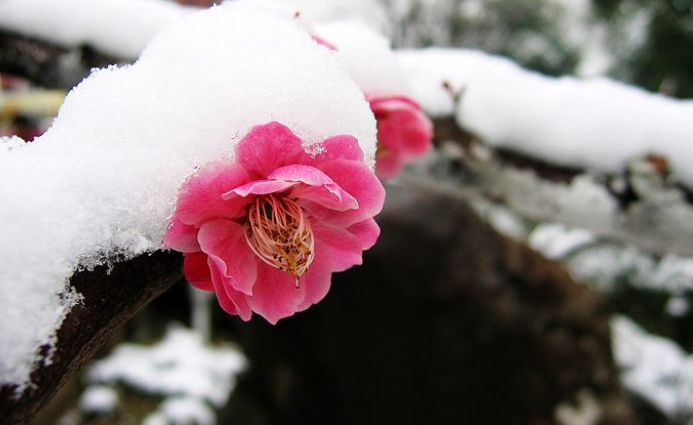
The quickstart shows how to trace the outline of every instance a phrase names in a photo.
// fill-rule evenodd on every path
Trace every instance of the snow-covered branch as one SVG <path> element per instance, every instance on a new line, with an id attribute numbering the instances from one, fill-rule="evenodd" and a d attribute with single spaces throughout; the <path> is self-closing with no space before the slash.
<path id="1" fill-rule="evenodd" d="M 432 114 L 441 117 L 435 126 L 443 151 L 428 164 L 438 171 L 436 184 L 452 178 L 457 178 L 451 189 L 502 202 L 517 212 L 531 219 L 557 221 L 591 230 L 601 236 L 631 242 L 651 251 L 693 255 L 693 232 L 689 225 L 693 219 L 690 195 L 693 179 L 691 172 L 693 129 L 688 118 L 693 108 L 692 101 L 678 101 L 606 80 L 554 79 L 524 70 L 508 60 L 473 51 L 431 49 L 401 52 L 400 57 L 411 79 L 415 98 Z M 430 168 L 425 166 L 420 178 L 431 178 Z"/>
<path id="2" fill-rule="evenodd" d="M 70 311 L 57 332 L 57 343 L 53 346 L 47 344 L 40 347 L 44 354 L 50 353 L 50 362 L 37 364 L 31 375 L 31 385 L 19 396 L 16 392 L 16 385 L 0 385 L 0 421 L 3 425 L 28 423 L 40 408 L 47 403 L 60 387 L 109 340 L 110 336 L 145 305 L 183 278 L 180 255 L 173 253 L 158 253 L 151 255 L 144 255 L 130 261 L 116 265 L 110 272 L 108 267 L 99 267 L 93 271 L 85 271 L 75 274 L 69 283 L 79 295 L 79 301 Z"/>

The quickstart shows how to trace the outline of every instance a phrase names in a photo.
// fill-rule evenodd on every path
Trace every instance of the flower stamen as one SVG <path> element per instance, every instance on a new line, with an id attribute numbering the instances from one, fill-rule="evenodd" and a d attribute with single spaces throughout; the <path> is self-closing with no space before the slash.
<path id="1" fill-rule="evenodd" d="M 270 194 L 256 197 L 248 212 L 248 220 L 245 224 L 245 238 L 251 249 L 262 261 L 271 266 L 287 272 L 296 277 L 296 288 L 299 288 L 299 279 L 308 269 L 314 258 L 314 235 L 309 221 L 303 209 L 292 200 L 284 196 L 277 196 Z"/>

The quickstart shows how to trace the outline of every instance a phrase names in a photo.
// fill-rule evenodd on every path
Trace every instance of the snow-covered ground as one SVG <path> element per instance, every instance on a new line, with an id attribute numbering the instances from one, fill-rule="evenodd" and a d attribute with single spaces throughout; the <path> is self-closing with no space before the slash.
<path id="1" fill-rule="evenodd" d="M 612 320 L 611 327 L 613 334 L 613 345 L 616 362 L 621 369 L 623 384 L 630 390 L 636 393 L 653 404 L 670 418 L 680 420 L 693 417 L 693 356 L 686 353 L 674 343 L 664 338 L 649 334 L 633 322 L 625 317 L 617 317 Z"/>
<path id="2" fill-rule="evenodd" d="M 123 344 L 118 346 L 111 355 L 94 363 L 87 372 L 87 382 L 94 384 L 110 384 L 121 383 L 145 393 L 166 396 L 175 396 L 199 399 L 218 407 L 224 406 L 235 386 L 237 376 L 245 370 L 247 362 L 243 354 L 232 345 L 216 347 L 206 344 L 198 333 L 181 327 L 170 327 L 163 340 L 152 346 L 133 344 Z"/>
<path id="3" fill-rule="evenodd" d="M 212 425 L 217 422 L 213 406 L 219 408 L 226 404 L 236 385 L 238 376 L 248 367 L 246 357 L 236 348 L 230 345 L 212 346 L 205 343 L 201 335 L 192 330 L 175 326 L 169 328 L 162 341 L 152 346 L 129 344 L 119 345 L 110 356 L 96 362 L 89 368 L 86 380 L 90 385 L 80 400 L 80 408 L 83 412 L 100 413 L 110 413 L 117 409 L 118 397 L 112 387 L 117 384 L 122 384 L 139 392 L 164 398 L 158 409 L 147 417 L 143 423 L 147 425 L 184 424 L 193 423 L 203 425 Z"/>

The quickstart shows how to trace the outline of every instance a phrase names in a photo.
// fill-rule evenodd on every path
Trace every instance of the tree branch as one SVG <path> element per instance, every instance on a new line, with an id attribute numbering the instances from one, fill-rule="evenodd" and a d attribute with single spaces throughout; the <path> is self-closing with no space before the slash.
<path id="1" fill-rule="evenodd" d="M 98 52 L 88 46 L 82 46 L 70 49 L 51 44 L 46 42 L 0 30 L 0 72 L 20 76 L 38 85 L 49 88 L 69 89 L 86 77 L 92 68 L 105 66 L 116 63 L 127 62 Z"/>
<path id="2" fill-rule="evenodd" d="M 563 167 L 542 161 L 514 152 L 494 150 L 459 126 L 452 118 L 436 121 L 436 138 L 442 147 L 433 160 L 418 167 L 413 175 L 408 176 L 417 184 L 428 186 L 444 186 L 449 193 L 470 199 L 481 198 L 501 203 L 520 215 L 531 220 L 560 222 L 570 226 L 587 229 L 599 236 L 633 244 L 656 254 L 671 253 L 693 257 L 693 211 L 691 191 L 670 179 L 666 158 L 652 157 L 635 158 L 620 175 L 597 174 L 589 170 Z"/>
<path id="3" fill-rule="evenodd" d="M 151 255 L 143 255 L 129 261 L 117 264 L 110 273 L 107 267 L 99 267 L 92 271 L 77 272 L 71 279 L 70 284 L 84 297 L 83 302 L 72 309 L 57 332 L 58 340 L 50 364 L 38 367 L 31 375 L 32 388 L 28 388 L 18 399 L 14 394 L 15 387 L 6 386 L 0 387 L 0 424 L 18 424 L 27 423 L 43 405 L 47 403 L 60 387 L 68 381 L 109 339 L 113 332 L 138 312 L 144 306 L 183 278 L 180 253 L 158 252 Z"/>

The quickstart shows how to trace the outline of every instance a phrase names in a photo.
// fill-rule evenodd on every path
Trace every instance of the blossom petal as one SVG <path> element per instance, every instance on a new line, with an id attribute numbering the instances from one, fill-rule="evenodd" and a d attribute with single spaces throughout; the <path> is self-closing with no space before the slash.
<path id="1" fill-rule="evenodd" d="M 394 152 L 386 148 L 377 152 L 376 159 L 376 173 L 380 178 L 388 180 L 393 178 L 399 175 L 404 165 L 404 159 L 399 155 Z"/>
<path id="2" fill-rule="evenodd" d="M 288 127 L 276 122 L 271 122 L 266 124 L 253 127 L 247 135 L 236 145 L 236 158 L 240 165 L 248 171 L 253 179 L 260 179 L 264 178 L 275 169 L 290 164 L 303 163 L 308 156 L 303 149 L 301 140 Z"/>
<path id="3" fill-rule="evenodd" d="M 338 211 L 344 211 L 353 209 L 357 209 L 359 205 L 355 198 L 343 189 L 327 175 L 315 167 L 304 165 L 292 165 L 279 168 L 271 173 L 268 177 L 275 179 L 286 181 L 303 183 L 303 185 L 296 185 L 292 191 L 292 197 L 301 201 L 305 200 L 317 203 L 331 209 Z"/>
<path id="4" fill-rule="evenodd" d="M 402 154 L 406 160 L 421 156 L 427 153 L 432 147 L 431 140 L 433 136 L 433 127 L 431 121 L 419 110 L 408 110 L 406 109 L 393 112 L 383 119 L 378 121 L 378 139 L 384 143 L 386 147 L 394 149 L 398 147 L 402 150 Z"/>
<path id="5" fill-rule="evenodd" d="M 217 219 L 208 221 L 201 226 L 198 237 L 202 251 L 209 255 L 210 262 L 214 263 L 223 277 L 230 282 L 231 286 L 236 290 L 249 295 L 253 295 L 253 286 L 257 277 L 257 267 L 258 259 L 247 244 L 243 226 L 230 220 Z"/>
<path id="6" fill-rule="evenodd" d="M 360 147 L 356 138 L 350 135 L 341 135 L 328 138 L 321 142 L 321 152 L 316 156 L 315 160 L 318 162 L 322 162 L 335 159 L 340 159 L 353 160 L 362 162 L 364 158 L 363 152 Z"/>
<path id="7" fill-rule="evenodd" d="M 305 286 L 295 287 L 295 276 L 261 262 L 258 266 L 258 277 L 255 285 L 253 289 L 253 295 L 247 297 L 248 303 L 252 310 L 267 319 L 271 324 L 275 324 L 278 320 L 292 315 L 297 312 L 305 297 L 306 293 Z"/>
<path id="8" fill-rule="evenodd" d="M 332 269 L 326 252 L 321 254 L 317 253 L 314 260 L 306 274 L 301 277 L 300 285 L 305 288 L 306 293 L 303 301 L 298 307 L 298 311 L 303 311 L 312 305 L 317 303 L 323 299 L 329 291 L 331 284 Z"/>
<path id="9" fill-rule="evenodd" d="M 242 320 L 247 321 L 252 317 L 252 311 L 248 305 L 245 295 L 235 290 L 230 283 L 229 279 L 225 278 L 215 264 L 210 259 L 209 266 L 211 273 L 214 290 L 220 305 L 227 313 L 234 315 L 238 315 Z"/>
<path id="10" fill-rule="evenodd" d="M 374 111 L 383 112 L 391 112 L 404 109 L 421 109 L 420 105 L 415 101 L 407 96 L 400 95 L 398 96 L 385 96 L 367 97 L 367 100 Z"/>
<path id="11" fill-rule="evenodd" d="M 299 182 L 295 182 L 276 180 L 257 180 L 238 187 L 222 195 L 222 199 L 231 199 L 235 197 L 246 197 L 249 195 L 263 195 L 271 193 L 279 192 L 295 185 Z"/>
<path id="12" fill-rule="evenodd" d="M 248 182 L 249 178 L 245 170 L 236 163 L 217 163 L 204 167 L 183 184 L 179 196 L 176 211 L 173 216 L 185 224 L 198 225 L 213 218 L 234 218 L 240 215 L 247 200 L 243 199 L 226 200 L 222 199 L 221 195 Z"/>
<path id="13" fill-rule="evenodd" d="M 351 233 L 358 237 L 361 242 L 363 250 L 367 250 L 374 246 L 380 234 L 380 229 L 374 219 L 367 219 L 363 221 L 355 224 L 346 229 Z"/>
<path id="14" fill-rule="evenodd" d="M 320 254 L 326 257 L 326 261 L 330 264 L 331 271 L 340 272 L 348 269 L 353 266 L 362 264 L 362 257 L 363 245 L 359 237 L 353 234 L 346 229 L 325 227 L 317 223 L 311 225 L 315 236 L 315 246 L 316 258 Z"/>
<path id="15" fill-rule="evenodd" d="M 308 201 L 304 205 L 319 223 L 331 227 L 346 227 L 372 217 L 381 211 L 385 197 L 385 191 L 381 183 L 372 171 L 362 162 L 343 160 L 334 160 L 317 165 L 321 170 L 330 177 L 344 190 L 356 199 L 359 205 L 358 209 L 339 212 Z"/>
<path id="16" fill-rule="evenodd" d="M 163 245 L 166 247 L 180 252 L 187 253 L 200 252 L 200 247 L 197 238 L 198 229 L 191 225 L 184 224 L 176 218 L 173 218 L 169 226 L 166 230 L 163 241 Z"/>
<path id="17" fill-rule="evenodd" d="M 208 263 L 208 257 L 206 254 L 199 252 L 185 254 L 183 265 L 184 271 L 184 276 L 191 285 L 201 290 L 212 291 L 214 288 L 211 279 L 211 275 Z"/>

